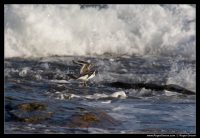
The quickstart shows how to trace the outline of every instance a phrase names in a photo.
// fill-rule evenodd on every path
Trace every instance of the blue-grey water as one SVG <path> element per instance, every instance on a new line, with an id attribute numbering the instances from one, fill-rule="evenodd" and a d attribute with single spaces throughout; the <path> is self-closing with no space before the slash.
<path id="1" fill-rule="evenodd" d="M 169 73 L 171 67 L 170 58 L 148 57 L 149 58 L 133 57 L 116 57 L 112 58 L 102 57 L 91 58 L 81 57 L 53 57 L 49 58 L 43 58 L 27 59 L 13 58 L 5 60 L 5 106 L 13 106 L 21 103 L 40 102 L 48 103 L 49 109 L 56 113 L 48 122 L 48 120 L 42 123 L 31 123 L 19 122 L 12 119 L 7 112 L 7 107 L 5 113 L 5 133 L 196 133 L 196 95 L 187 95 L 174 92 L 160 91 L 156 91 L 144 88 L 140 89 L 129 89 L 115 88 L 103 85 L 110 82 L 120 81 L 130 83 L 134 83 L 138 78 L 142 83 L 146 80 L 141 77 L 149 77 L 149 82 L 160 84 L 166 83 Z M 67 119 L 78 110 L 77 107 L 92 108 L 95 110 L 103 109 L 106 113 L 118 121 L 120 123 L 110 129 L 94 127 L 82 128 L 73 128 L 65 127 L 64 122 L 67 122 Z M 78 81 L 69 80 L 66 74 L 73 73 L 80 68 L 71 62 L 74 59 L 83 59 L 94 64 L 99 73 L 89 82 L 87 87 L 80 85 Z M 126 97 L 114 97 L 110 96 L 112 93 L 123 91 L 126 95 Z M 195 67 L 195 62 L 187 62 L 183 60 L 176 64 L 180 65 L 183 64 Z M 134 73 L 135 77 L 131 77 Z"/>

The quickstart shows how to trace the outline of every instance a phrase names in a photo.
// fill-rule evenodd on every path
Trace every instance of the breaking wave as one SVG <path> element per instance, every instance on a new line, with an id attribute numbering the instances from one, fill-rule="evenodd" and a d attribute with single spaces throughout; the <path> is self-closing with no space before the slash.
<path id="1" fill-rule="evenodd" d="M 178 55 L 187 58 L 192 59 L 196 59 L 196 8 L 189 5 L 108 5 L 104 8 L 91 7 L 81 8 L 81 5 L 4 5 L 4 15 L 5 19 L 4 23 L 5 47 L 5 58 L 14 57 L 43 57 L 55 55 L 62 56 L 70 55 L 93 56 L 106 54 L 117 55 L 157 55 L 174 56 Z"/>

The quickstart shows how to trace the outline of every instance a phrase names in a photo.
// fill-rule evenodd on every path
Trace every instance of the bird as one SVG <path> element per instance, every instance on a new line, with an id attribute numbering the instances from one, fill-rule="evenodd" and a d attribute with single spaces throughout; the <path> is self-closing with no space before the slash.
<path id="1" fill-rule="evenodd" d="M 89 63 L 81 60 L 75 61 L 73 60 L 72 62 L 75 64 L 81 65 L 80 72 L 79 74 L 75 76 L 76 75 L 70 74 L 69 73 L 69 77 L 75 80 L 79 80 L 82 81 L 84 86 L 87 86 L 87 83 L 86 82 L 94 77 L 95 77 L 96 73 L 96 70 L 92 69 L 93 66 Z"/>

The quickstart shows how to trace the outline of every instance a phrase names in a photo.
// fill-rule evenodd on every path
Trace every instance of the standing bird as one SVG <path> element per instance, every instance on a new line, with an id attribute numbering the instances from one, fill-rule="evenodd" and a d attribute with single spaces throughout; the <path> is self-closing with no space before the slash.
<path id="1" fill-rule="evenodd" d="M 90 79 L 94 77 L 96 73 L 96 72 L 95 70 L 91 70 L 92 66 L 90 63 L 83 61 L 79 61 L 81 60 L 75 61 L 73 59 L 73 63 L 83 66 L 80 68 L 80 74 L 77 76 L 75 76 L 71 74 L 69 74 L 69 77 L 73 79 L 83 81 L 83 85 L 86 86 L 87 86 L 86 82 Z"/>

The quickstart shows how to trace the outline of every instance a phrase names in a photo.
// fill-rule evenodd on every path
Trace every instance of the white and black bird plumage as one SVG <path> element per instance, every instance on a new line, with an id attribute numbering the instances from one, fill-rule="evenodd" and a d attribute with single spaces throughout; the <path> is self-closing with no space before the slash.
<path id="1" fill-rule="evenodd" d="M 76 61 L 73 60 L 73 63 L 80 65 L 81 65 L 80 72 L 80 74 L 76 76 L 75 76 L 71 74 L 69 74 L 69 77 L 73 79 L 82 81 L 84 85 L 85 86 L 86 86 L 86 82 L 90 79 L 91 79 L 96 75 L 96 71 L 94 70 L 92 70 L 92 65 L 90 63 L 83 61 L 80 60 Z"/>

